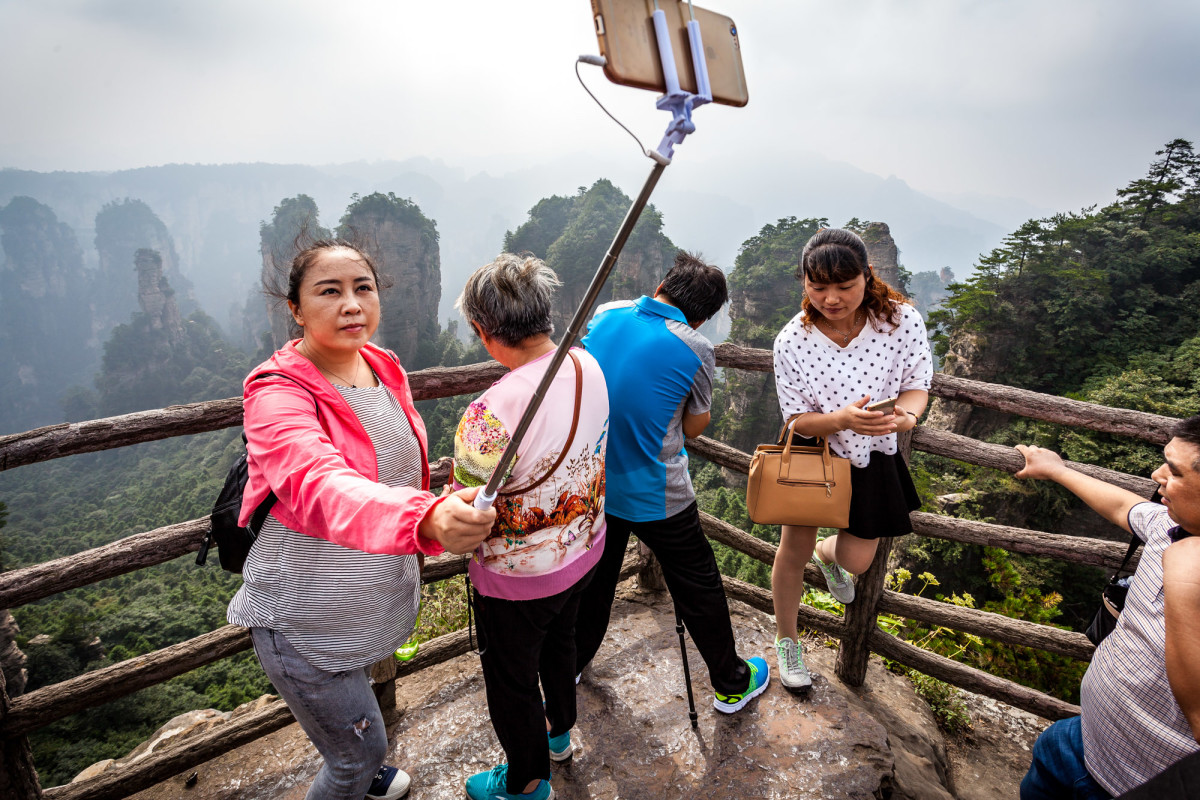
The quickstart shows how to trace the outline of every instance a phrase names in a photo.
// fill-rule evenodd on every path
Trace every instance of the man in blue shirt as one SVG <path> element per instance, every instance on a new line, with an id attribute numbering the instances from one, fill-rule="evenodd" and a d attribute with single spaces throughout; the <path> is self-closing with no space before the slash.
<path id="1" fill-rule="evenodd" d="M 683 251 L 652 297 L 608 303 L 598 309 L 582 343 L 599 362 L 608 386 L 610 406 L 609 440 L 606 456 L 606 538 L 604 553 L 581 600 L 576 626 L 577 672 L 593 659 L 606 632 L 620 569 L 630 533 L 646 544 L 658 559 L 677 610 L 708 667 L 718 710 L 733 714 L 766 688 L 770 673 L 765 660 L 755 657 L 745 662 L 737 654 L 725 594 L 713 551 L 701 528 L 684 445 L 685 438 L 699 436 L 709 422 L 715 363 L 714 346 L 696 330 L 723 306 L 728 296 L 723 272 Z"/>

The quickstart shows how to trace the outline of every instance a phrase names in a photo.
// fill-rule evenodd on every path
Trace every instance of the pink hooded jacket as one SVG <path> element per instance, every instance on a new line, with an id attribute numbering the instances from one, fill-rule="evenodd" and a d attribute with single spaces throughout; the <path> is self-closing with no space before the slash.
<path id="1" fill-rule="evenodd" d="M 425 426 L 413 404 L 407 377 L 394 353 L 368 343 L 360 351 L 383 385 L 392 392 L 407 416 L 420 445 L 422 488 L 390 487 L 377 482 L 378 470 L 374 446 L 354 412 L 336 389 L 330 385 L 313 364 L 296 351 L 297 340 L 289 343 L 251 372 L 244 383 L 244 427 L 247 439 L 249 473 L 238 524 L 247 525 L 253 512 L 273 488 L 278 500 L 269 513 L 288 528 L 364 552 L 395 555 L 422 553 L 433 556 L 444 552 L 440 543 L 418 535 L 418 525 L 441 499 L 428 492 L 430 479 Z M 279 373 L 260 378 L 261 373 Z"/>

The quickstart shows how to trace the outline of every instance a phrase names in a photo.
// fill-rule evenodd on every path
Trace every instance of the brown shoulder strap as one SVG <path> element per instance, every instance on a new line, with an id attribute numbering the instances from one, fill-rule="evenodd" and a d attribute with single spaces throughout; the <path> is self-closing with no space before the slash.
<path id="1" fill-rule="evenodd" d="M 526 493 L 539 486 L 547 480 L 561 465 L 566 458 L 577 430 L 581 405 L 582 389 L 583 380 L 581 363 L 575 353 L 568 350 L 568 354 L 574 363 L 576 378 L 576 388 L 572 422 L 566 443 L 560 452 L 559 457 L 546 473 L 535 482 L 512 491 L 497 491 L 498 496 L 505 496 Z"/>

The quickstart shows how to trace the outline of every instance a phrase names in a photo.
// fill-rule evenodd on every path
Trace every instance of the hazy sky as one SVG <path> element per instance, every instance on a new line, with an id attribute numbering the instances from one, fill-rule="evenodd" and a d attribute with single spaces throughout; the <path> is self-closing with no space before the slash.
<path id="1" fill-rule="evenodd" d="M 0 166 L 44 170 L 108 170 L 169 163 L 273 162 L 314 164 L 426 156 L 499 174 L 542 159 L 570 154 L 638 159 L 631 140 L 604 117 L 575 81 L 575 55 L 597 51 L 586 0 L 399 0 L 0 0 Z M 1155 149 L 1173 137 L 1200 138 L 1200 3 L 1190 0 L 833 0 L 711 0 L 706 6 L 731 15 L 739 26 L 751 101 L 745 109 L 710 106 L 697 111 L 698 132 L 679 151 L 679 160 L 788 155 L 808 151 L 885 176 L 895 175 L 922 191 L 1016 197 L 1040 207 L 1065 210 L 1112 198 L 1113 189 L 1144 173 Z M 585 67 L 587 82 L 650 144 L 658 141 L 668 116 L 653 109 L 653 94 L 609 85 L 597 68 Z"/>

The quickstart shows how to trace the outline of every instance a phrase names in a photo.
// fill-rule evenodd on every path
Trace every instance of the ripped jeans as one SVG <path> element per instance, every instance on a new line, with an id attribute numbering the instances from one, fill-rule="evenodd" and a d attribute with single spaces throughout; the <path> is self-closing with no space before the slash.
<path id="1" fill-rule="evenodd" d="M 278 631 L 257 627 L 251 629 L 252 642 L 259 661 L 268 677 L 324 760 L 323 765 L 306 795 L 307 800 L 362 800 L 384 760 L 388 747 L 384 722 L 368 679 L 369 667 L 338 672 L 327 672 L 311 665 Z"/>

